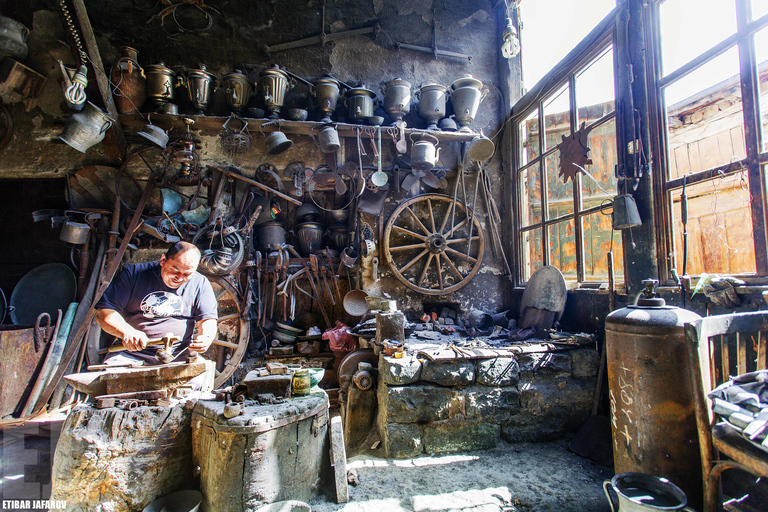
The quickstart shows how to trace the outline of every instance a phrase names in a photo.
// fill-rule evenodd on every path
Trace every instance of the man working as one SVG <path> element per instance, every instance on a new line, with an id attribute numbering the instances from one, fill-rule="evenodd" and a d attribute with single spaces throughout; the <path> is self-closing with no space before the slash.
<path id="1" fill-rule="evenodd" d="M 169 333 L 179 337 L 181 341 L 174 344 L 172 354 L 175 361 L 184 361 L 190 351 L 202 353 L 208 349 L 217 333 L 217 302 L 210 283 L 205 277 L 196 271 L 201 255 L 197 246 L 187 242 L 177 242 L 168 249 L 158 262 L 128 265 L 110 285 L 96 305 L 97 311 L 96 319 L 103 330 L 121 340 L 127 351 L 108 354 L 104 364 L 119 364 L 141 360 L 148 364 L 162 364 L 155 356 L 159 346 L 147 346 L 148 340 L 161 338 Z M 193 339 L 195 326 L 198 334 Z"/>

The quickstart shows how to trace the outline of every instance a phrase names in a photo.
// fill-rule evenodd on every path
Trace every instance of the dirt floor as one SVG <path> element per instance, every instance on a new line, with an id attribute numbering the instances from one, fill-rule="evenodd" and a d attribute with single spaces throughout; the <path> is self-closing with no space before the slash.
<path id="1" fill-rule="evenodd" d="M 348 458 L 348 467 L 357 473 L 358 485 L 349 487 L 350 503 L 340 504 L 317 497 L 311 504 L 313 512 L 343 511 L 348 512 L 500 512 L 610 512 L 610 507 L 602 489 L 603 480 L 613 477 L 613 469 L 602 466 L 574 454 L 567 449 L 568 439 L 553 442 L 510 444 L 503 441 L 493 450 L 435 456 L 425 456 L 403 460 L 384 459 L 374 450 Z"/>

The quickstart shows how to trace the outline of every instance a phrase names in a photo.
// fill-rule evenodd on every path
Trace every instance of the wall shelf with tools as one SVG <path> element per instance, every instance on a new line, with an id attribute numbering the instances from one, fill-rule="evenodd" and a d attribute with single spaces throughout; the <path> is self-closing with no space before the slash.
<path id="1" fill-rule="evenodd" d="M 195 120 L 190 129 L 218 133 L 231 118 L 227 116 L 205 116 L 162 114 L 119 114 L 119 121 L 125 127 L 132 128 L 138 130 L 146 125 L 150 115 L 152 123 L 166 130 L 185 127 L 184 118 Z M 248 125 L 248 130 L 254 133 L 261 131 L 268 133 L 279 131 L 287 133 L 302 135 L 317 135 L 316 127 L 324 125 L 322 121 L 296 121 L 280 119 L 264 119 L 240 118 Z M 405 137 L 412 135 L 432 135 L 438 138 L 440 142 L 471 142 L 478 134 L 470 132 L 461 132 L 437 131 L 405 127 Z M 340 137 L 355 137 L 359 130 L 376 130 L 380 128 L 386 134 L 396 133 L 398 128 L 390 126 L 375 126 L 345 123 L 334 123 Z M 240 128 L 240 125 L 232 127 Z"/>

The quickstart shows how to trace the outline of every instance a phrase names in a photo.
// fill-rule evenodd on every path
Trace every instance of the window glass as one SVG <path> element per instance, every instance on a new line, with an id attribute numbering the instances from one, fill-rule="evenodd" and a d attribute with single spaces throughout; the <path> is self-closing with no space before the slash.
<path id="1" fill-rule="evenodd" d="M 528 281 L 531 276 L 535 271 L 543 266 L 542 245 L 542 228 L 536 228 L 531 230 L 521 233 L 522 251 L 522 266 L 523 280 Z"/>
<path id="2" fill-rule="evenodd" d="M 559 176 L 559 150 L 547 156 L 545 160 L 546 164 L 545 166 L 547 183 L 548 215 L 547 219 L 554 219 L 565 215 L 574 211 L 573 190 L 573 185 L 572 181 L 564 182 L 562 177 Z"/>
<path id="3" fill-rule="evenodd" d="M 763 16 L 764 15 L 768 14 L 768 3 L 764 0 L 752 0 L 752 19 L 755 20 Z"/>
<path id="4" fill-rule="evenodd" d="M 544 101 L 545 131 L 546 135 L 545 144 L 545 149 L 557 146 L 562 141 L 561 137 L 571 135 L 570 122 L 570 112 L 569 87 L 566 85 L 550 97 Z"/>
<path id="5" fill-rule="evenodd" d="M 762 135 L 763 140 L 762 147 L 762 151 L 768 151 L 768 28 L 764 28 L 755 34 L 756 59 L 759 67 L 761 120 L 763 126 Z M 768 12 L 768 1 L 763 0 L 763 4 Z"/>
<path id="6" fill-rule="evenodd" d="M 616 5 L 616 0 L 590 0 L 586 2 L 575 2 L 571 0 L 547 0 L 546 2 L 536 1 L 528 1 L 520 3 L 519 16 L 522 23 L 520 34 L 524 86 L 529 90 L 592 30 Z"/>
<path id="7" fill-rule="evenodd" d="M 524 165 L 538 156 L 539 152 L 539 134 L 538 109 L 535 109 L 524 121 L 520 123 L 520 135 L 521 133 L 520 143 L 521 165 Z"/>
<path id="8" fill-rule="evenodd" d="M 582 218 L 584 245 L 584 277 L 587 281 L 591 280 L 608 281 L 608 270 L 607 255 L 612 249 L 614 256 L 614 275 L 617 282 L 623 282 L 624 271 L 623 264 L 623 249 L 621 232 L 612 230 L 612 211 L 610 207 L 603 211 L 588 215 Z"/>
<path id="9" fill-rule="evenodd" d="M 541 181 L 539 169 L 541 167 L 536 163 L 520 172 L 520 189 L 522 193 L 523 200 L 521 202 L 521 226 L 526 227 L 534 224 L 541 223 Z"/>
<path id="10" fill-rule="evenodd" d="M 613 195 L 617 194 L 617 180 L 615 176 L 615 168 L 617 161 L 616 120 L 613 119 L 591 130 L 588 138 L 589 156 L 593 163 L 584 167 L 590 175 L 582 178 L 582 208 L 586 209 L 597 206 L 607 200 L 611 200 Z"/>
<path id="11" fill-rule="evenodd" d="M 687 272 L 691 275 L 698 275 L 702 273 L 740 274 L 756 272 L 755 256 L 748 185 L 746 171 L 731 176 L 720 178 L 686 187 L 686 195 L 688 199 L 688 224 Z M 682 189 L 672 191 L 672 225 L 676 268 L 682 275 L 684 251 L 683 228 L 681 213 L 681 203 Z"/>
<path id="12" fill-rule="evenodd" d="M 667 0 L 660 5 L 661 55 L 663 75 L 667 75 L 725 39 L 736 32 L 736 13 L 734 1 L 712 0 Z"/>
<path id="13" fill-rule="evenodd" d="M 738 63 L 735 47 L 724 54 L 666 88 L 669 167 L 669 179 L 675 179 L 691 172 L 696 172 L 726 164 L 744 158 L 746 154 L 743 126 L 743 117 Z"/>
<path id="14" fill-rule="evenodd" d="M 550 264 L 559 268 L 566 280 L 573 281 L 577 280 L 577 259 L 576 244 L 575 221 L 572 219 L 548 226 L 548 245 Z"/>
<path id="15" fill-rule="evenodd" d="M 612 47 L 610 48 L 595 60 L 582 71 L 576 75 L 576 99 L 578 110 L 578 124 L 586 120 L 587 124 L 602 117 L 615 109 L 614 103 L 615 93 L 614 88 L 613 55 Z"/>

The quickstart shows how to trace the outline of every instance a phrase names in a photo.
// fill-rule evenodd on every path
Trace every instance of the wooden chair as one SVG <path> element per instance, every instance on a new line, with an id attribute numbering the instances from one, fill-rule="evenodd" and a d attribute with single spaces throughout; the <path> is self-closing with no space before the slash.
<path id="1" fill-rule="evenodd" d="M 767 363 L 768 311 L 754 312 L 712 316 L 684 325 L 690 373 L 694 396 L 694 404 L 701 454 L 704 496 L 704 512 L 715 512 L 722 509 L 720 478 L 726 469 L 737 468 L 759 477 L 768 477 L 768 453 L 755 446 L 726 425 L 716 423 L 707 394 L 718 385 L 728 380 L 730 375 L 737 375 L 766 368 Z"/>

